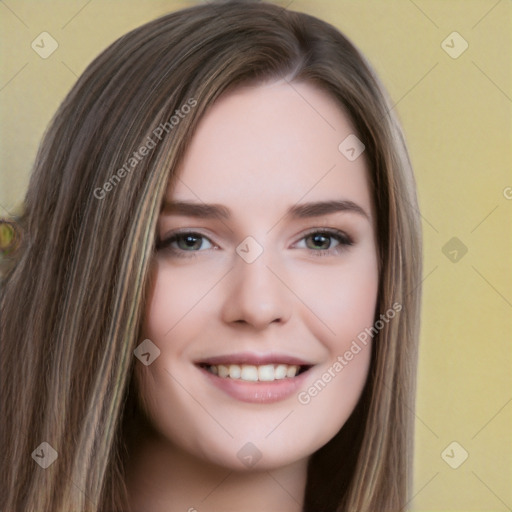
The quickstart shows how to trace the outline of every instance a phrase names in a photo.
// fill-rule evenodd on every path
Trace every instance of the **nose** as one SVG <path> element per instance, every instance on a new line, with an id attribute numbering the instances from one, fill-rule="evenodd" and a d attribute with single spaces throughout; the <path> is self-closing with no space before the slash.
<path id="1" fill-rule="evenodd" d="M 252 263 L 248 263 L 236 255 L 234 267 L 227 277 L 226 295 L 222 307 L 222 313 L 223 321 L 228 323 L 247 324 L 258 330 L 262 330 L 272 323 L 285 323 L 289 320 L 293 305 L 292 294 L 285 284 L 287 280 L 283 274 L 268 266 L 265 252 Z"/>

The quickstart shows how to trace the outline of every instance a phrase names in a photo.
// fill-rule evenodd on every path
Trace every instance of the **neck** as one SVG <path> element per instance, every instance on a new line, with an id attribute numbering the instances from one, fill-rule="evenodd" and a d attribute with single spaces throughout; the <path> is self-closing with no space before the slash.
<path id="1" fill-rule="evenodd" d="M 130 451 L 126 482 L 131 506 L 131 512 L 199 512 L 229 511 L 260 512 L 298 512 L 302 510 L 307 471 L 307 459 L 303 459 L 288 465 L 270 470 L 250 471 L 238 471 L 224 468 L 185 452 L 152 430 L 148 430 L 139 438 Z"/>

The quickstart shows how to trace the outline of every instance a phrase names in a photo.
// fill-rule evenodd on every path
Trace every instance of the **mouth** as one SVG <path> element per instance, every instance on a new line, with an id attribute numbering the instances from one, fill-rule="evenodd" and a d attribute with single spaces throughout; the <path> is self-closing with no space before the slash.
<path id="1" fill-rule="evenodd" d="M 297 358 L 286 355 L 270 354 L 262 355 L 251 353 L 244 353 L 233 355 L 212 357 L 195 363 L 195 365 L 205 377 L 206 381 L 238 401 L 257 403 L 271 403 L 286 399 L 294 394 L 303 385 L 314 364 Z"/>

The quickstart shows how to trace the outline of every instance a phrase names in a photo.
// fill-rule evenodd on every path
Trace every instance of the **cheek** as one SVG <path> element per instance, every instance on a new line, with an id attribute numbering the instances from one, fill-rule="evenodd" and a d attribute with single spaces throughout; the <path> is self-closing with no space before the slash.
<path id="1" fill-rule="evenodd" d="M 346 258 L 345 262 L 335 268 L 319 265 L 314 271 L 309 273 L 311 279 L 307 281 L 299 278 L 296 283 L 297 288 L 302 296 L 307 298 L 307 303 L 311 310 L 309 323 L 310 328 L 329 351 L 331 356 L 343 354 L 350 346 L 352 341 L 367 328 L 371 327 L 374 321 L 379 282 L 378 267 L 374 247 L 370 246 L 367 251 L 360 251 Z"/>
<path id="2" fill-rule="evenodd" d="M 326 441 L 336 434 L 346 421 L 355 407 L 366 382 L 371 361 L 372 337 L 368 333 L 374 324 L 379 281 L 377 258 L 373 246 L 368 246 L 368 250 L 359 252 L 351 258 L 346 258 L 344 264 L 337 266 L 335 270 L 326 266 L 318 266 L 310 276 L 309 286 L 305 286 L 304 280 L 298 279 L 295 283 L 303 297 L 307 297 L 310 310 L 303 309 L 303 320 L 323 346 L 326 356 L 323 363 L 305 384 L 297 398 L 301 408 L 303 420 L 308 427 L 305 431 L 314 432 L 318 439 L 322 438 Z M 318 417 L 324 418 L 322 426 L 318 426 Z"/>
<path id="3" fill-rule="evenodd" d="M 158 347 L 160 354 L 149 366 L 136 362 L 134 373 L 134 377 L 138 391 L 139 402 L 157 428 L 173 438 L 178 439 L 183 436 L 183 432 L 193 432 L 194 424 L 186 421 L 188 417 L 174 414 L 176 410 L 184 411 L 189 409 L 192 401 L 184 389 L 194 378 L 189 352 L 191 348 L 190 340 L 199 338 L 204 330 L 204 324 L 199 320 L 212 316 L 211 305 L 207 297 L 221 274 L 203 271 L 197 266 L 173 268 L 164 261 L 156 259 L 153 266 L 151 286 L 148 288 L 140 336 L 140 341 L 148 339 Z"/>
<path id="4" fill-rule="evenodd" d="M 192 286 L 184 286 L 185 282 L 177 273 L 166 272 L 165 266 L 156 259 L 152 271 L 152 281 L 147 293 L 139 342 L 148 339 L 160 350 L 159 356 L 148 366 L 136 362 L 134 373 L 139 400 L 143 409 L 155 419 L 155 412 L 162 411 L 162 406 L 159 402 L 161 389 L 166 389 L 168 394 L 173 392 L 172 379 L 168 371 L 172 369 L 172 361 L 180 355 L 183 349 L 184 343 L 180 345 L 180 337 L 175 335 L 185 322 L 179 320 L 186 318 L 187 304 L 192 301 Z M 174 343 L 169 343 L 170 339 Z"/>
<path id="5" fill-rule="evenodd" d="M 142 336 L 159 341 L 165 344 L 165 350 L 171 350 L 177 353 L 181 350 L 179 339 L 185 344 L 187 339 L 192 337 L 196 330 L 200 333 L 200 326 L 193 318 L 204 315 L 208 304 L 207 296 L 222 275 L 221 270 L 211 268 L 207 266 L 185 265 L 181 268 L 170 266 L 163 257 L 162 260 L 156 259 L 154 264 L 152 278 L 152 285 L 148 291 L 142 327 Z M 172 340 L 172 345 L 168 342 Z"/>

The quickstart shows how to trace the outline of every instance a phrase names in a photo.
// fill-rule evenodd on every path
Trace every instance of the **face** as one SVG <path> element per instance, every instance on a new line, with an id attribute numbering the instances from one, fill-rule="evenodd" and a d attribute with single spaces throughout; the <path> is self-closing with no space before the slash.
<path id="1" fill-rule="evenodd" d="M 143 321 L 143 336 L 159 348 L 160 354 L 150 365 L 136 364 L 136 380 L 145 410 L 156 431 L 174 447 L 202 460 L 242 471 L 257 463 L 257 469 L 271 469 L 307 458 L 338 433 L 355 407 L 367 377 L 372 343 L 356 337 L 373 325 L 378 285 L 378 269 L 373 210 L 364 155 L 348 159 L 338 146 L 355 130 L 332 97 L 309 84 L 281 81 L 229 91 L 216 102 L 201 121 L 179 169 L 179 178 L 168 191 L 158 225 L 159 242 L 153 264 L 153 277 Z"/>

